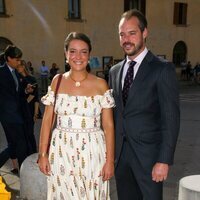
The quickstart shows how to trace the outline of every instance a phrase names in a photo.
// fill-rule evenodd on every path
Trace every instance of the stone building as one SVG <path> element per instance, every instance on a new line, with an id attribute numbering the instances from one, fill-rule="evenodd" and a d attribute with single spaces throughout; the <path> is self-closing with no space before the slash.
<path id="1" fill-rule="evenodd" d="M 147 46 L 152 52 L 173 62 L 178 65 L 184 60 L 190 60 L 193 66 L 200 58 L 200 50 L 199 46 L 200 24 L 199 18 L 200 8 L 200 1 L 198 0 L 120 0 L 65 0 L 0 0 L 0 53 L 10 43 L 18 46 L 23 50 L 24 54 L 23 58 L 32 62 L 36 72 L 39 68 L 41 60 L 45 60 L 48 67 L 55 61 L 63 72 L 65 69 L 65 63 L 63 46 L 64 40 L 67 34 L 72 31 L 83 32 L 87 34 L 91 39 L 93 47 L 91 56 L 96 62 L 93 67 L 100 67 L 108 61 L 110 57 L 114 60 L 123 59 L 124 55 L 119 45 L 118 30 L 118 24 L 121 14 L 126 10 L 132 8 L 136 8 L 142 11 L 146 16 L 148 20 L 149 37 L 147 39 Z"/>

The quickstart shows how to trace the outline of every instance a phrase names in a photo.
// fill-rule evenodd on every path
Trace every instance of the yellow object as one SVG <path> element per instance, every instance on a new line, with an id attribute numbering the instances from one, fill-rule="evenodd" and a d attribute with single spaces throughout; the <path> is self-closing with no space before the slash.
<path id="1" fill-rule="evenodd" d="M 6 192 L 5 185 L 2 181 L 2 177 L 0 175 L 0 200 L 10 200 L 11 198 L 11 193 L 7 191 Z"/>

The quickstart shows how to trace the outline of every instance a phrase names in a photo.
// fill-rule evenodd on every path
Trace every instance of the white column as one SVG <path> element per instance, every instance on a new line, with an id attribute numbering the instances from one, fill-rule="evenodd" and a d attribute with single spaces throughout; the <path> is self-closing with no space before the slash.
<path id="1" fill-rule="evenodd" d="M 190 175 L 192 176 L 187 176 L 183 178 L 179 181 L 179 193 L 178 200 L 200 200 L 200 175 Z"/>
<path id="2" fill-rule="evenodd" d="M 42 173 L 40 171 L 37 162 L 38 155 L 39 154 L 35 153 L 26 158 L 24 162 L 22 164 L 20 170 L 20 197 L 24 199 L 33 200 L 46 200 L 47 198 L 47 181 L 46 176 Z"/>

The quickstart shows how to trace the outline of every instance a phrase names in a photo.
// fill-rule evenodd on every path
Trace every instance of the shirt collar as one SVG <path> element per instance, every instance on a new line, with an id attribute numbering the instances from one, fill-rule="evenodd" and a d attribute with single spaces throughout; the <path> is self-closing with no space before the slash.
<path id="1" fill-rule="evenodd" d="M 148 52 L 147 48 L 145 47 L 143 51 L 134 59 L 135 62 L 140 64 Z M 132 61 L 127 55 L 127 63 L 130 63 Z"/>
<path id="2" fill-rule="evenodd" d="M 10 71 L 11 72 L 16 70 L 7 64 L 9 63 L 6 63 Z"/>

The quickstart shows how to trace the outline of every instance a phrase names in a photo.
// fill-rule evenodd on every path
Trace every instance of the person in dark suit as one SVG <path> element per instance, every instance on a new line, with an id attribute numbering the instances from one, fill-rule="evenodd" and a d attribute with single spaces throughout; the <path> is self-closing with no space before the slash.
<path id="1" fill-rule="evenodd" d="M 1 155 L 0 160 L 5 162 L 9 155 L 12 160 L 17 158 L 19 166 L 20 167 L 22 163 L 27 156 L 27 143 L 25 135 L 24 122 L 24 117 L 23 108 L 26 102 L 25 93 L 28 93 L 32 91 L 30 84 L 25 88 L 21 85 L 18 72 L 16 70 L 17 66 L 21 63 L 22 51 L 15 46 L 9 45 L 5 50 L 4 55 L 6 63 L 0 67 L 0 121 L 4 130 L 8 144 L 8 148 L 0 154 Z"/>
<path id="2" fill-rule="evenodd" d="M 147 26 L 147 21 L 143 14 L 137 10 L 130 10 L 123 14 L 119 23 L 119 32 L 120 44 L 126 55 L 126 59 L 114 66 L 110 69 L 109 85 L 112 89 L 116 105 L 114 109 L 114 115 L 116 135 L 116 149 L 115 172 L 117 191 L 119 200 L 162 200 L 162 193 L 163 181 L 168 177 L 169 166 L 173 164 L 173 159 L 180 125 L 179 94 L 177 80 L 174 65 L 166 61 L 162 61 L 157 57 L 147 50 L 145 42 L 148 35 Z"/>

